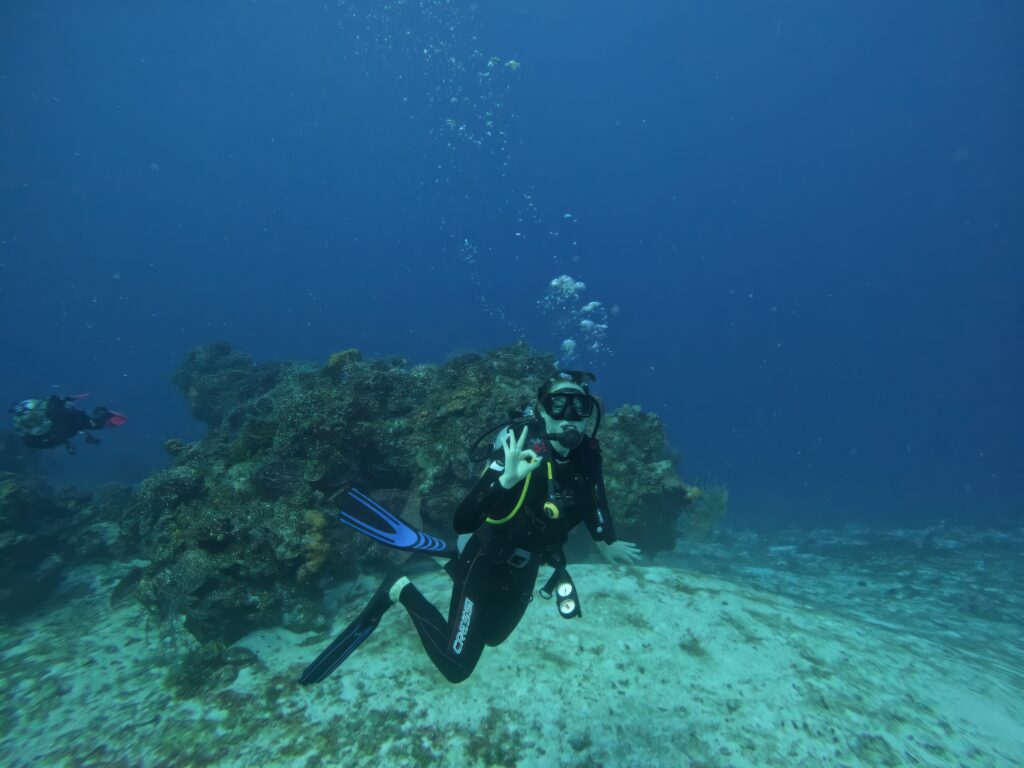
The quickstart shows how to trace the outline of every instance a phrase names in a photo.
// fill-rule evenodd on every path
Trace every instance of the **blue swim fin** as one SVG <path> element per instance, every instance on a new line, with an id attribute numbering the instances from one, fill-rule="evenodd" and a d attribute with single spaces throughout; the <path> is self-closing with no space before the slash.
<path id="1" fill-rule="evenodd" d="M 441 539 L 423 532 L 410 526 L 369 497 L 352 487 L 348 492 L 348 496 L 358 503 L 355 513 L 340 510 L 339 519 L 344 523 L 379 542 L 393 548 L 405 551 L 447 557 L 454 557 L 458 555 L 457 549 Z"/>
<path id="2" fill-rule="evenodd" d="M 327 677 L 339 666 L 365 641 L 378 625 L 384 613 L 392 604 L 388 592 L 395 579 L 391 578 L 385 580 L 377 590 L 359 616 L 305 669 L 299 679 L 300 684 L 307 685 L 318 683 Z"/>

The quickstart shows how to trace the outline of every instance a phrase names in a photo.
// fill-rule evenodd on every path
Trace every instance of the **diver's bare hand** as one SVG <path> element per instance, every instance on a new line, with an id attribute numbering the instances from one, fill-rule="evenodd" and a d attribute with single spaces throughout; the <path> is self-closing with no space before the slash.
<path id="1" fill-rule="evenodd" d="M 516 437 L 513 429 L 509 428 L 506 432 L 502 444 L 504 455 L 504 470 L 499 479 L 501 486 L 506 489 L 510 489 L 522 481 L 540 465 L 540 460 L 536 453 L 530 449 L 523 450 L 528 430 L 524 427 L 518 439 Z"/>
<path id="2" fill-rule="evenodd" d="M 635 543 L 618 540 L 610 544 L 602 542 L 597 542 L 599 552 L 606 561 L 612 564 L 631 565 L 640 561 L 642 554 Z"/>

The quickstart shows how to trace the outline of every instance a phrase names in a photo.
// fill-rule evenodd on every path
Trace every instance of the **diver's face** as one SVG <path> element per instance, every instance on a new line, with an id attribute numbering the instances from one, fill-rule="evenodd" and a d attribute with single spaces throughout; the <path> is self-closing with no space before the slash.
<path id="1" fill-rule="evenodd" d="M 541 414 L 544 420 L 546 430 L 550 433 L 559 433 L 570 427 L 583 431 L 588 419 L 566 418 L 574 415 L 571 409 L 567 409 L 558 417 L 552 416 L 542 402 L 541 407 Z M 559 393 L 585 395 L 583 391 L 579 386 L 569 382 L 560 382 L 552 387 L 548 395 L 554 395 Z"/>

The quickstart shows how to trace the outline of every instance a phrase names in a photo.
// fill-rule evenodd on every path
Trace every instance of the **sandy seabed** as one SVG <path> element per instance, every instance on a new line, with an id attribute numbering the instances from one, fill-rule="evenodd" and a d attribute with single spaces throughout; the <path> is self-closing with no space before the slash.
<path id="1" fill-rule="evenodd" d="M 0 627 L 0 764 L 7 766 L 538 766 L 1024 766 L 1024 659 L 1020 607 L 1020 570 L 1024 533 L 1000 534 L 995 550 L 991 538 L 929 541 L 922 556 L 919 532 L 898 536 L 886 557 L 863 531 L 831 538 L 796 536 L 781 541 L 742 537 L 661 557 L 656 565 L 625 567 L 583 564 L 570 568 L 582 599 L 583 619 L 564 621 L 550 602 L 536 598 L 516 632 L 500 648 L 487 649 L 473 677 L 452 686 L 431 666 L 403 609 L 392 608 L 368 642 L 329 679 L 310 689 L 296 685 L 296 677 L 333 635 L 270 630 L 256 632 L 237 643 L 257 655 L 231 682 L 185 697 L 165 679 L 173 659 L 132 602 L 111 607 L 111 593 L 130 564 L 81 567 L 71 572 L 54 604 L 30 619 Z M 447 605 L 448 580 L 440 571 L 415 577 L 416 584 L 439 605 Z M 355 607 L 371 593 L 375 583 L 368 578 L 342 588 Z M 336 617 L 334 633 L 358 610 L 353 606 Z M 872 557 L 856 557 L 858 546 L 869 546 Z"/>

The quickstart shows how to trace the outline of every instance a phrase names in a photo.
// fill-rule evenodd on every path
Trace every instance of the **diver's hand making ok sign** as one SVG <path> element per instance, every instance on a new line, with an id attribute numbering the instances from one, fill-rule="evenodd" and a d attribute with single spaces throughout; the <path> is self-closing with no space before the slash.
<path id="1" fill-rule="evenodd" d="M 538 467 L 541 463 L 536 453 L 530 449 L 523 450 L 528 430 L 525 426 L 517 440 L 514 431 L 511 427 L 505 431 L 502 441 L 502 445 L 504 453 L 504 470 L 499 479 L 501 486 L 506 489 L 510 489 L 523 480 Z"/>

